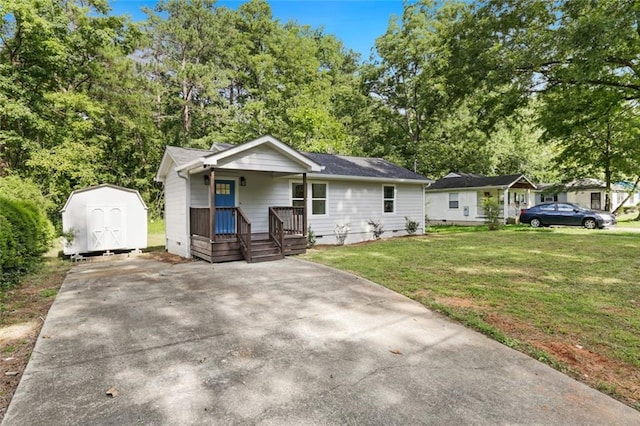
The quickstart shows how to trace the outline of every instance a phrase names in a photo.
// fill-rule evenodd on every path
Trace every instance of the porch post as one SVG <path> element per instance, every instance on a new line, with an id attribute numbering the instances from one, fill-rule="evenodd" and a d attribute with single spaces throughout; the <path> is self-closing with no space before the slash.
<path id="1" fill-rule="evenodd" d="M 212 167 L 209 172 L 210 173 L 209 178 L 209 187 L 210 185 L 209 192 L 210 204 L 209 211 L 209 221 L 210 241 L 215 241 L 215 173 Z"/>
<path id="2" fill-rule="evenodd" d="M 304 237 L 308 236 L 307 235 L 307 200 L 308 196 L 307 181 L 307 175 L 308 174 L 304 173 L 302 174 L 303 180 L 303 196 L 304 200 L 303 209 L 303 228 L 302 232 Z"/>
<path id="3" fill-rule="evenodd" d="M 509 207 L 509 188 L 505 188 L 504 191 L 503 213 L 503 218 L 505 225 L 507 222 Z"/>

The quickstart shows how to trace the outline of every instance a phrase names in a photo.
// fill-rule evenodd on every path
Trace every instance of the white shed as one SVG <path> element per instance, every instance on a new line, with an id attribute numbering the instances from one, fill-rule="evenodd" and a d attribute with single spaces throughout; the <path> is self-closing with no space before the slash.
<path id="1" fill-rule="evenodd" d="M 70 242 L 65 241 L 64 254 L 67 255 L 114 250 L 129 250 L 147 248 L 147 208 L 138 191 L 109 184 L 103 184 L 96 186 L 76 190 L 71 193 L 64 207 L 61 211 L 63 232 L 67 234 L 72 231 L 73 237 Z"/>

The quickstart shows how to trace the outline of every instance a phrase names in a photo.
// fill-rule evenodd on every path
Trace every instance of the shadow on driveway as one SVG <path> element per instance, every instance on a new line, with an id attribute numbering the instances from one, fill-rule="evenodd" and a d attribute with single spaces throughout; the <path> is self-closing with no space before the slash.
<path id="1" fill-rule="evenodd" d="M 124 261 L 77 265 L 69 273 L 44 325 L 30 361 L 2 425 L 201 424 L 578 424 L 640 424 L 640 413 L 528 357 L 435 314 L 419 304 L 371 282 L 326 267 L 294 259 L 258 264 L 240 262 L 212 265 L 202 262 L 172 265 L 141 258 Z M 109 388 L 117 389 L 117 397 L 106 396 Z"/>

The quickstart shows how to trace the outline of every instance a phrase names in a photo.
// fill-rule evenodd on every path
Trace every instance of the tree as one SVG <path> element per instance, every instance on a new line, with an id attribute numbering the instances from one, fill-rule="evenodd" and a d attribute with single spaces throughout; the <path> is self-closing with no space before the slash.
<path id="1" fill-rule="evenodd" d="M 609 193 L 612 177 L 638 176 L 636 142 L 630 143 L 636 136 L 637 109 L 635 105 L 640 97 L 640 34 L 637 29 L 640 18 L 640 3 L 630 0 L 597 2 L 593 1 L 569 0 L 550 2 L 542 0 L 513 1 L 509 0 L 488 0 L 477 3 L 474 11 L 458 27 L 457 57 L 461 64 L 460 69 L 473 81 L 508 88 L 504 95 L 521 101 L 542 100 L 542 123 L 546 130 L 547 140 L 553 139 L 563 152 L 559 159 L 565 171 L 565 178 L 569 179 L 588 172 L 606 178 Z M 467 49 L 474 43 L 476 47 Z"/>

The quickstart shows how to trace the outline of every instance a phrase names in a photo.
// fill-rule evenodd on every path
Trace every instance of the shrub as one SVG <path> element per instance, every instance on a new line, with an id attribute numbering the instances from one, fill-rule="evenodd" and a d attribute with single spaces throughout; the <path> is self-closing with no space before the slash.
<path id="1" fill-rule="evenodd" d="M 376 240 L 380 239 L 382 234 L 384 233 L 383 226 L 381 220 L 375 221 L 371 219 L 369 219 L 367 223 L 372 228 L 372 232 L 375 239 Z"/>
<path id="2" fill-rule="evenodd" d="M 7 288 L 16 284 L 20 276 L 30 271 L 40 263 L 42 255 L 47 251 L 53 238 L 53 227 L 45 215 L 44 208 L 29 200 L 12 199 L 5 197 L 0 197 L 0 266 L 2 272 L 0 278 L 0 288 Z"/>
<path id="3" fill-rule="evenodd" d="M 311 228 L 311 226 L 308 226 L 307 235 L 307 248 L 312 248 L 315 246 L 316 242 L 316 238 L 315 233 Z"/>
<path id="4" fill-rule="evenodd" d="M 348 224 L 337 224 L 334 231 L 336 235 L 337 243 L 337 245 L 344 245 L 345 242 L 347 237 L 350 230 L 350 225 Z"/>
<path id="5" fill-rule="evenodd" d="M 488 197 L 483 200 L 483 208 L 485 212 L 486 218 L 486 223 L 488 226 L 489 230 L 498 230 L 502 228 L 502 224 L 500 218 L 500 206 L 497 200 L 491 197 Z"/>
<path id="6" fill-rule="evenodd" d="M 418 230 L 419 226 L 419 222 L 413 220 L 408 217 L 405 216 L 405 228 L 406 232 L 410 235 L 415 235 Z"/>

